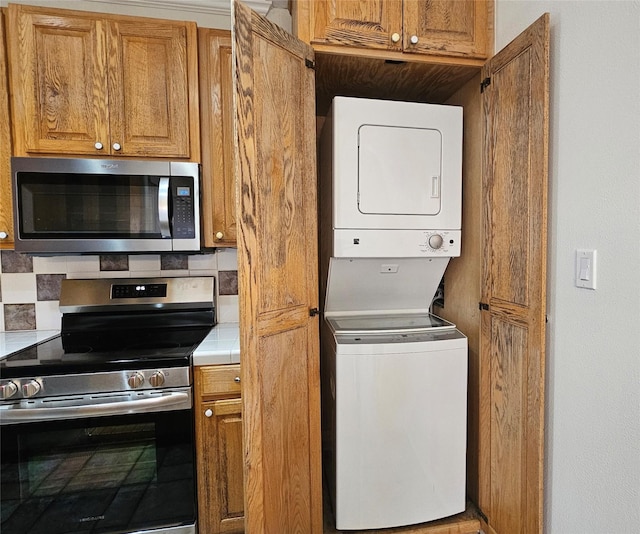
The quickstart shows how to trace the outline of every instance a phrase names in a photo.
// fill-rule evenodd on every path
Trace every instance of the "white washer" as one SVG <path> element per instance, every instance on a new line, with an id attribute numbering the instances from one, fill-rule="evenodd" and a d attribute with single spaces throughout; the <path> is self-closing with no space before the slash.
<path id="1" fill-rule="evenodd" d="M 330 425 L 328 468 L 330 492 L 338 530 L 383 528 L 420 523 L 446 517 L 465 510 L 467 350 L 467 339 L 452 324 L 432 315 L 418 314 L 348 316 L 327 318 L 328 349 L 325 353 L 331 400 L 328 404 Z"/>

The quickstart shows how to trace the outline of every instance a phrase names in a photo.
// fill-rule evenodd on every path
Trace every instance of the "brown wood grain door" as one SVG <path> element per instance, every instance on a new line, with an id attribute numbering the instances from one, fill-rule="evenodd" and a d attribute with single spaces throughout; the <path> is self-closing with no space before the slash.
<path id="1" fill-rule="evenodd" d="M 247 533 L 313 534 L 322 532 L 322 505 L 319 374 L 319 316 L 309 311 L 318 308 L 317 257 L 316 152 L 313 52 L 311 48 L 239 3 L 234 2 L 233 40 L 236 128 L 236 163 L 238 187 L 238 258 L 239 266 L 241 366 L 245 460 L 245 524 Z"/>
<path id="2" fill-rule="evenodd" d="M 485 58 L 489 56 L 488 46 L 492 41 L 487 30 L 487 18 L 494 5 L 488 0 L 405 0 L 403 4 L 403 19 L 404 23 L 403 48 L 405 52 L 423 53 L 458 56 L 473 58 Z M 416 38 L 415 44 L 411 38 Z"/>
<path id="3" fill-rule="evenodd" d="M 197 59 L 196 26 L 191 23 L 172 23 L 168 21 L 152 21 L 148 20 L 114 21 L 109 23 L 110 32 L 109 45 L 109 102 L 111 133 L 111 152 L 115 155 L 163 156 L 181 158 L 190 158 L 190 121 L 198 122 L 197 106 L 190 109 L 190 83 L 197 88 L 197 78 L 194 71 L 190 71 L 190 55 Z"/>
<path id="4" fill-rule="evenodd" d="M 0 122 L 0 249 L 13 249 L 14 245 L 13 222 L 13 205 L 12 198 L 10 158 L 12 153 L 9 107 L 9 95 L 6 48 L 5 43 L 5 19 L 4 12 L 0 12 L 0 116 L 5 117 Z"/>
<path id="5" fill-rule="evenodd" d="M 101 154 L 108 150 L 109 138 L 106 54 L 106 32 L 103 21 L 97 19 L 93 14 L 55 10 L 12 4 L 9 8 L 9 37 L 11 85 L 13 89 L 13 112 L 15 119 L 15 143 L 16 155 L 24 156 L 34 153 L 67 154 Z M 101 151 L 96 149 L 96 142 L 107 148 Z"/>
<path id="6" fill-rule="evenodd" d="M 402 35 L 402 0 L 371 0 L 366 2 L 355 0 L 338 0 L 336 1 L 315 1 L 311 3 L 309 16 L 311 30 L 310 43 L 335 44 L 360 47 L 370 49 L 378 49 L 401 50 L 402 42 L 400 38 L 395 41 L 391 39 L 392 34 Z"/>
<path id="7" fill-rule="evenodd" d="M 480 454 L 481 470 L 480 505 L 493 532 L 500 534 L 531 534 L 542 532 L 545 363 L 545 341 L 549 77 L 549 17 L 544 15 L 487 63 L 482 74 L 486 85 L 483 94 L 483 107 L 485 116 L 483 190 L 484 255 L 482 301 L 489 308 L 481 312 L 481 370 L 484 387 L 480 427 Z"/>
<path id="8" fill-rule="evenodd" d="M 236 197 L 233 130 L 234 117 L 233 112 L 232 51 L 230 31 L 204 28 L 198 28 L 199 50 L 200 112 L 201 121 L 203 214 L 204 242 L 206 246 L 236 246 Z"/>

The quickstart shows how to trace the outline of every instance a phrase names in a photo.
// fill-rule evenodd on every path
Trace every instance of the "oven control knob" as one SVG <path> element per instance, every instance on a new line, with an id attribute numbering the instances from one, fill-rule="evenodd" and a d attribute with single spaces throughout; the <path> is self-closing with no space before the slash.
<path id="1" fill-rule="evenodd" d="M 165 381 L 165 376 L 163 372 L 158 370 L 159 371 L 154 372 L 149 378 L 149 383 L 154 387 L 159 387 L 163 385 Z"/>
<path id="2" fill-rule="evenodd" d="M 432 249 L 436 250 L 442 247 L 443 243 L 443 237 L 439 234 L 434 234 L 430 236 L 428 241 L 429 245 Z"/>
<path id="3" fill-rule="evenodd" d="M 139 372 L 134 373 L 128 377 L 127 382 L 130 387 L 134 389 L 141 387 L 144 382 L 144 378 L 143 374 Z"/>
<path id="4" fill-rule="evenodd" d="M 30 380 L 22 385 L 22 391 L 23 397 L 27 398 L 35 396 L 41 389 L 41 385 L 35 380 Z"/>
<path id="5" fill-rule="evenodd" d="M 13 382 L 9 381 L 10 382 L 0 385 L 0 396 L 3 400 L 10 398 L 17 393 L 18 389 L 17 385 Z"/>

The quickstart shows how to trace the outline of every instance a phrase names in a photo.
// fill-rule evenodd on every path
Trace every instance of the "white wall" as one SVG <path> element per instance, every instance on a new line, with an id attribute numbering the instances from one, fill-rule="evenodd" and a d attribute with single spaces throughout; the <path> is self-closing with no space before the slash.
<path id="1" fill-rule="evenodd" d="M 547 534 L 631 534 L 640 531 L 640 1 L 530 0 L 496 0 L 496 50 L 500 49 L 545 11 L 550 13 L 551 37 L 550 226 L 547 430 L 545 508 Z M 574 287 L 575 251 L 579 248 L 598 249 L 597 289 L 593 291 Z"/>

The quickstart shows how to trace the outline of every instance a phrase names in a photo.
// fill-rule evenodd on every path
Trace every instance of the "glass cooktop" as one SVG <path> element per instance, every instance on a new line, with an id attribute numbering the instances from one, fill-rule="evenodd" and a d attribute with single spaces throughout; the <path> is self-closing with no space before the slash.
<path id="1" fill-rule="evenodd" d="M 0 378 L 18 378 L 22 376 L 39 376 L 135 369 L 148 369 L 158 367 L 176 367 L 190 364 L 191 354 L 212 328 L 208 326 L 181 330 L 176 332 L 165 332 L 161 341 L 147 339 L 143 336 L 136 339 L 113 336 L 112 342 L 104 345 L 99 349 L 86 345 L 63 346 L 63 337 L 59 336 L 13 353 L 0 361 Z"/>

